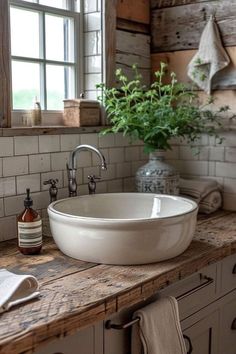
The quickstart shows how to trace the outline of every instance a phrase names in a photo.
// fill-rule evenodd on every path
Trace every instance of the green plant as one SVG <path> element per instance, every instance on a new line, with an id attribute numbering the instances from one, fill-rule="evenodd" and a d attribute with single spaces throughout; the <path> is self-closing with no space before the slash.
<path id="1" fill-rule="evenodd" d="M 144 151 L 148 153 L 158 149 L 171 149 L 170 140 L 174 137 L 181 137 L 186 138 L 191 145 L 203 133 L 217 136 L 216 131 L 219 126 L 221 126 L 220 119 L 221 113 L 226 111 L 230 108 L 227 105 L 214 112 L 206 107 L 214 101 L 210 98 L 205 106 L 199 106 L 196 94 L 192 91 L 184 84 L 177 81 L 175 73 L 170 73 L 170 83 L 163 83 L 166 74 L 167 64 L 161 63 L 160 70 L 155 73 L 155 80 L 148 89 L 141 84 L 141 75 L 138 73 L 136 65 L 133 65 L 134 79 L 129 81 L 120 68 L 116 72 L 116 76 L 118 84 L 118 88 L 108 88 L 103 84 L 96 85 L 102 90 L 103 94 L 100 98 L 105 107 L 111 126 L 103 131 L 103 134 L 120 132 L 134 140 L 141 139 L 144 143 Z"/>

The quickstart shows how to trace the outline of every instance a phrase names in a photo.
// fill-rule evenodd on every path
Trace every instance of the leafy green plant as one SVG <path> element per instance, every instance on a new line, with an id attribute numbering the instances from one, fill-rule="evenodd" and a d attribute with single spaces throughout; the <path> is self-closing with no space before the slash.
<path id="1" fill-rule="evenodd" d="M 144 151 L 148 153 L 158 149 L 166 150 L 171 149 L 170 138 L 177 137 L 181 137 L 186 138 L 191 145 L 203 133 L 217 136 L 216 131 L 220 124 L 221 113 L 226 111 L 230 108 L 227 105 L 214 112 L 206 107 L 213 102 L 211 97 L 203 107 L 198 104 L 196 94 L 192 91 L 184 84 L 177 81 L 175 73 L 170 73 L 170 83 L 164 83 L 167 66 L 165 63 L 161 63 L 160 70 L 155 72 L 155 80 L 148 89 L 141 83 L 141 76 L 138 72 L 136 65 L 133 65 L 134 79 L 129 81 L 120 68 L 116 72 L 116 76 L 118 84 L 118 88 L 107 88 L 103 83 L 96 86 L 102 90 L 103 94 L 100 98 L 105 107 L 111 126 L 103 131 L 103 134 L 123 132 L 123 135 L 130 137 L 133 140 L 142 140 L 144 143 Z"/>

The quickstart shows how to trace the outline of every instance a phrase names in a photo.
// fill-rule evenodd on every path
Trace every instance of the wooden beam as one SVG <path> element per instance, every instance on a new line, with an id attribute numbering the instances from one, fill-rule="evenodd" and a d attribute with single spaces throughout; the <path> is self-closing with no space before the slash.
<path id="1" fill-rule="evenodd" d="M 117 29 L 124 30 L 129 32 L 136 33 L 150 34 L 150 27 L 148 24 L 138 23 L 140 22 L 135 22 L 120 18 L 117 18 Z"/>
<path id="2" fill-rule="evenodd" d="M 117 16 L 120 18 L 146 24 L 150 24 L 150 5 L 149 0 L 118 0 L 117 9 Z"/>
<path id="3" fill-rule="evenodd" d="M 0 0 L 0 127 L 10 127 L 11 121 L 11 105 L 12 107 L 11 98 L 11 67 L 10 44 L 10 22 L 9 5 L 8 0 Z"/>
<path id="4" fill-rule="evenodd" d="M 229 0 L 220 1 L 215 0 L 202 3 L 197 3 L 181 6 L 171 7 L 163 9 L 157 9 L 152 11 L 151 29 L 152 37 L 152 52 L 166 52 L 180 50 L 197 49 L 199 44 L 201 34 L 211 14 L 214 14 L 218 23 L 222 37 L 223 42 L 225 46 L 236 46 L 236 3 Z"/>
<path id="5" fill-rule="evenodd" d="M 168 7 L 174 7 L 178 6 L 191 4 L 207 2 L 212 1 L 214 0 L 151 0 L 151 5 L 150 3 L 151 9 L 160 9 Z"/>
<path id="6" fill-rule="evenodd" d="M 116 53 L 116 24 L 117 10 L 116 12 L 117 6 L 117 0 L 105 0 L 105 80 L 106 86 L 111 87 L 114 85 L 115 81 L 115 73 L 116 63 L 115 59 Z"/>

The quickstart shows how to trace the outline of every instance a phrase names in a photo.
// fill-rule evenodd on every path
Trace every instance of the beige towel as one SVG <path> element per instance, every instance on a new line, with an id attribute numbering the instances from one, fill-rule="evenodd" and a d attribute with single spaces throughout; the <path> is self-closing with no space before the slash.
<path id="1" fill-rule="evenodd" d="M 221 208 L 222 204 L 222 196 L 220 191 L 213 191 L 200 201 L 199 206 L 199 211 L 200 213 L 209 214 L 214 212 L 220 208 Z"/>
<path id="2" fill-rule="evenodd" d="M 138 354 L 143 352 L 145 354 L 185 354 L 187 353 L 180 325 L 177 300 L 172 297 L 166 297 L 150 304 L 134 313 L 134 318 L 139 317 L 140 319 L 139 323 L 132 328 L 132 354 Z"/>
<path id="3" fill-rule="evenodd" d="M 205 91 L 209 94 L 211 93 L 212 79 L 216 73 L 224 68 L 229 65 L 230 59 L 227 53 L 223 47 L 218 27 L 212 16 L 211 16 L 203 32 L 201 37 L 198 51 L 192 59 L 188 66 L 188 75 L 197 85 L 197 86 Z"/>
<path id="4" fill-rule="evenodd" d="M 183 195 L 189 196 L 199 203 L 200 201 L 212 192 L 215 191 L 220 190 L 221 188 L 217 181 L 209 179 L 188 179 L 180 178 L 180 194 Z"/>

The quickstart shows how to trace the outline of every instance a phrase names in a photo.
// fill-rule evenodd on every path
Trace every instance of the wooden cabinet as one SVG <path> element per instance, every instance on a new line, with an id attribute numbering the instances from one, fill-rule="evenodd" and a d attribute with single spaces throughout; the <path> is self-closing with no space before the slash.
<path id="1" fill-rule="evenodd" d="M 220 329 L 219 333 L 220 339 L 220 354 L 236 354 L 236 291 L 233 291 L 233 292 L 226 296 L 220 308 Z"/>

